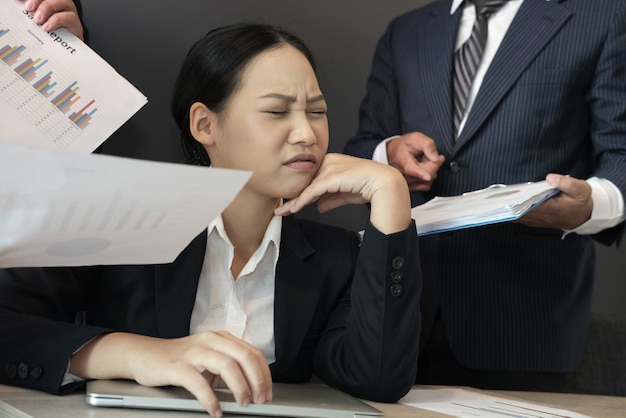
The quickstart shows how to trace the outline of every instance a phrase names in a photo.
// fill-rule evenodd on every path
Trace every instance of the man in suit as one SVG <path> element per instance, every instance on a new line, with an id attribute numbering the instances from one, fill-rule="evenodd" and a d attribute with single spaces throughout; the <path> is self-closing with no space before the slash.
<path id="1" fill-rule="evenodd" d="M 438 195 L 454 195 L 500 183 L 512 184 L 546 179 L 562 191 L 518 221 L 421 237 L 420 247 L 425 284 L 422 298 L 423 332 L 418 383 L 461 384 L 489 388 L 545 390 L 576 390 L 568 387 L 568 373 L 575 371 L 580 361 L 593 290 L 594 239 L 607 245 L 621 241 L 626 190 L 626 2 L 622 0 L 572 0 L 560 1 L 510 0 L 489 17 L 487 41 L 458 130 L 454 128 L 453 109 L 454 52 L 470 37 L 476 14 L 472 1 L 439 0 L 393 19 L 377 46 L 365 98 L 361 104 L 358 134 L 349 140 L 344 152 L 397 166 L 409 183 L 414 206 Z"/>

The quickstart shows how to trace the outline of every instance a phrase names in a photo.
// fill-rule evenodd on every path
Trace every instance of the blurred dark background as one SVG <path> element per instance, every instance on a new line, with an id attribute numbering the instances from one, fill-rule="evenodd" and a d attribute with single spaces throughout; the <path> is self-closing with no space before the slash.
<path id="1" fill-rule="evenodd" d="M 359 103 L 363 96 L 375 45 L 390 20 L 396 15 L 429 2 L 430 0 L 322 0 L 311 2 L 298 2 L 291 0 L 185 0 L 178 2 L 159 0 L 109 1 L 82 0 L 85 23 L 89 30 L 89 45 L 148 98 L 148 103 L 104 143 L 98 152 L 128 157 L 177 163 L 183 159 L 175 127 L 169 115 L 168 106 L 170 91 L 181 62 L 191 44 L 212 28 L 226 24 L 244 21 L 263 22 L 278 25 L 302 37 L 312 49 L 318 64 L 320 84 L 329 105 L 330 152 L 341 152 L 345 142 L 356 130 Z M 626 314 L 626 248 L 609 248 L 597 245 L 597 277 L 593 309 L 597 312 Z M 367 215 L 366 207 L 341 208 L 320 216 L 313 205 L 305 210 L 304 216 L 354 229 L 362 229 Z"/>

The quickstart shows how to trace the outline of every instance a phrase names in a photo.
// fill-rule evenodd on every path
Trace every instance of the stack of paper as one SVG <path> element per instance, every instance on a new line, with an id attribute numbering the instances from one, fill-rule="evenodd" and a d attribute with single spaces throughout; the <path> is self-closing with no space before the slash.
<path id="1" fill-rule="evenodd" d="M 424 235 L 465 228 L 473 227 L 518 219 L 534 207 L 559 192 L 545 181 L 508 185 L 497 184 L 486 188 L 456 196 L 446 197 L 436 197 L 426 203 L 412 209 L 412 218 L 416 221 L 418 235 Z"/>

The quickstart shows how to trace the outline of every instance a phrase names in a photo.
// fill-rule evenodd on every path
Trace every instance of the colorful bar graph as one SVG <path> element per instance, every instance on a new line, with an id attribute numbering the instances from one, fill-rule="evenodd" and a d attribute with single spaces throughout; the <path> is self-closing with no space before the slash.
<path id="1" fill-rule="evenodd" d="M 38 72 L 44 69 L 48 63 L 48 59 L 25 57 L 23 56 L 27 48 L 22 45 L 13 46 L 6 44 L 0 47 L 0 60 L 10 67 L 17 75 L 30 84 L 35 91 L 48 100 L 73 123 L 79 128 L 84 129 L 88 126 L 94 114 L 98 110 L 94 106 L 95 100 L 90 100 L 77 111 L 72 110 L 72 106 L 79 106 L 82 98 L 78 93 L 80 88 L 77 81 L 73 81 L 59 93 L 55 94 L 54 88 L 58 86 L 58 82 L 53 79 L 53 71 L 47 71 L 45 75 L 38 77 Z M 0 38 L 11 31 L 9 30 L 0 28 Z M 83 102 L 88 99 L 82 99 Z"/>

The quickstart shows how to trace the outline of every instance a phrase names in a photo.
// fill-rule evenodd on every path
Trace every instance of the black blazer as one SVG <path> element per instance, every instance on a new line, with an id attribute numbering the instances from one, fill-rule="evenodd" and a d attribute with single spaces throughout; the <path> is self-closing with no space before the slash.
<path id="1" fill-rule="evenodd" d="M 361 106 L 359 133 L 346 144 L 345 152 L 370 159 L 376 145 L 389 136 L 420 131 L 433 138 L 446 159 L 430 192 L 412 195 L 414 205 L 438 195 L 450 196 L 500 183 L 512 184 L 543 179 L 550 171 L 584 179 L 595 175 L 612 181 L 626 198 L 626 2 L 622 0 L 527 0 L 523 2 L 487 72 L 460 137 L 454 140 L 452 111 L 452 64 L 457 28 L 463 7 L 450 16 L 451 0 L 439 0 L 392 20 L 377 46 L 365 98 Z M 594 238 L 607 244 L 620 240 L 624 224 L 592 237 L 570 234 L 562 240 L 562 231 L 503 224 L 428 236 L 420 240 L 425 288 L 437 285 L 446 332 L 454 355 L 461 364 L 472 369 L 504 371 L 571 371 L 577 366 L 582 350 L 594 283 Z"/>
<path id="2" fill-rule="evenodd" d="M 405 231 L 387 236 L 368 225 L 362 245 L 355 233 L 333 227 L 287 217 L 284 221 L 275 281 L 275 324 L 276 362 L 269 367 L 276 382 L 306 382 L 314 373 L 329 384 L 358 397 L 382 401 L 396 401 L 410 389 L 415 379 L 420 323 L 419 300 L 421 288 L 416 230 L 413 224 Z M 165 338 L 183 337 L 189 334 L 189 324 L 206 247 L 206 231 L 192 241 L 173 263 L 164 265 L 108 266 L 77 268 L 11 269 L 0 272 L 0 383 L 24 386 L 54 393 L 61 393 L 73 387 L 60 387 L 71 354 L 94 336 L 117 330 Z M 84 312 L 85 325 L 73 324 L 78 312 Z"/>

